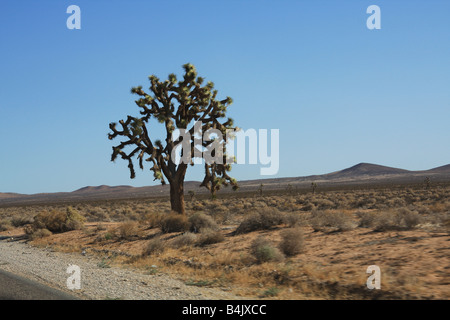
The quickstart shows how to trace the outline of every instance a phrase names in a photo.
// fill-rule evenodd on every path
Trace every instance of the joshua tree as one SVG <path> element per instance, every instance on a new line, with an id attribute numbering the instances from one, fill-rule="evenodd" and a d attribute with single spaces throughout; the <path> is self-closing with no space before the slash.
<path id="1" fill-rule="evenodd" d="M 317 188 L 317 184 L 314 182 L 312 182 L 311 185 L 312 192 L 314 195 Z"/>
<path id="2" fill-rule="evenodd" d="M 217 191 L 221 185 L 230 184 L 237 189 L 237 182 L 226 173 L 232 169 L 226 156 L 226 148 L 227 130 L 236 130 L 232 118 L 226 118 L 227 107 L 233 102 L 230 96 L 222 100 L 216 100 L 218 91 L 214 89 L 214 84 L 209 81 L 203 87 L 204 78 L 198 76 L 195 67 L 191 64 L 185 64 L 183 80 L 178 81 L 175 74 L 169 74 L 168 80 L 162 81 L 154 75 L 149 76 L 151 94 L 146 93 L 141 86 L 131 88 L 131 92 L 139 96 L 135 103 L 141 108 L 139 117 L 128 116 L 126 120 L 119 120 L 121 128 L 117 129 L 117 123 L 111 123 L 109 127 L 112 131 L 108 136 L 110 140 L 122 135 L 126 140 L 114 147 L 111 158 L 112 162 L 119 156 L 128 162 L 131 178 L 135 177 L 133 157 L 138 160 L 140 169 L 144 169 L 144 160 L 151 163 L 150 171 L 153 171 L 154 180 L 160 180 L 162 184 L 166 184 L 165 177 L 170 185 L 170 198 L 172 210 L 181 214 L 185 214 L 184 192 L 183 188 L 185 176 L 188 164 L 194 165 L 193 157 L 202 157 L 208 150 L 215 161 L 205 161 L 205 178 L 201 185 L 210 190 Z M 147 127 L 148 121 L 152 116 L 165 126 L 166 137 L 164 146 L 160 140 L 152 141 Z M 194 136 L 199 133 L 207 132 L 209 130 L 214 130 L 222 135 L 212 139 L 199 139 Z M 177 139 L 173 140 L 174 132 L 177 128 L 184 132 Z M 123 150 L 130 146 L 132 147 L 127 153 Z M 183 161 L 177 161 L 177 157 L 181 157 Z M 182 144 L 181 153 L 177 151 Z"/>
<path id="3" fill-rule="evenodd" d="M 188 193 L 189 197 L 190 195 L 190 200 L 193 201 L 195 196 L 195 192 L 193 190 L 189 190 Z"/>
<path id="4" fill-rule="evenodd" d="M 263 194 L 263 186 L 265 186 L 261 183 L 258 189 L 259 195 L 262 196 Z"/>
<path id="5" fill-rule="evenodd" d="M 292 194 L 293 192 L 293 188 L 292 184 L 289 183 L 286 187 L 286 191 L 288 194 Z"/>
<path id="6" fill-rule="evenodd" d="M 428 177 L 426 177 L 424 181 L 425 187 L 425 189 L 429 190 L 431 186 L 431 179 Z"/>

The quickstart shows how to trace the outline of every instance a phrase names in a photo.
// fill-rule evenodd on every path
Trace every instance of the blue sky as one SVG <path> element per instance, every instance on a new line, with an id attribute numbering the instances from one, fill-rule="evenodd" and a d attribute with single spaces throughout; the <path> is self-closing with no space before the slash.
<path id="1" fill-rule="evenodd" d="M 363 162 L 367 162 L 414 170 L 426 169 L 450 163 L 450 132 L 448 122 L 450 118 L 450 1 L 287 1 L 239 0 L 219 1 L 108 1 L 104 0 L 38 1 L 2 1 L 0 13 L 0 144 L 0 192 L 29 193 L 71 191 L 89 185 L 124 185 L 142 186 L 155 184 L 151 172 L 138 170 L 136 179 L 130 181 L 127 163 L 120 159 L 110 163 L 111 147 L 119 142 L 107 140 L 108 124 L 138 113 L 130 87 L 140 85 L 148 87 L 147 76 L 154 74 L 165 79 L 169 73 L 182 74 L 182 64 L 189 62 L 195 65 L 199 74 L 214 82 L 220 97 L 231 96 L 235 103 L 227 110 L 237 126 L 247 129 L 280 129 L 280 168 L 276 177 L 300 176 L 332 172 Z M 232 175 L 238 179 L 262 179 L 259 165 L 234 165 Z M 81 30 L 68 30 L 66 8 L 72 3 L 81 7 Z M 368 30 L 366 8 L 374 3 L 381 8 L 381 30 Z M 188 171 L 187 180 L 202 180 L 203 166 L 197 166 Z"/>

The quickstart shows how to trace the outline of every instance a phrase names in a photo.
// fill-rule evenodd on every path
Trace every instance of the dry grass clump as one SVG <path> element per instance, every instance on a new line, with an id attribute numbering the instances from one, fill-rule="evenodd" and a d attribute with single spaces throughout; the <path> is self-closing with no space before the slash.
<path id="1" fill-rule="evenodd" d="M 285 222 L 285 215 L 281 213 L 278 209 L 274 208 L 263 208 L 256 212 L 252 213 L 247 217 L 243 220 L 234 233 L 239 234 L 248 233 L 253 231 L 270 229 Z"/>
<path id="2" fill-rule="evenodd" d="M 311 214 L 310 223 L 312 228 L 316 231 L 326 231 L 330 229 L 333 231 L 346 231 L 354 229 L 356 225 L 355 224 L 351 217 L 343 212 L 317 211 L 313 211 Z"/>
<path id="3" fill-rule="evenodd" d="M 291 228 L 285 230 L 281 232 L 281 237 L 282 239 L 278 247 L 286 256 L 294 256 L 300 253 L 304 250 L 304 235 L 301 229 L 297 228 Z"/>
<path id="4" fill-rule="evenodd" d="M 164 233 L 181 232 L 188 231 L 190 227 L 190 224 L 188 218 L 184 215 L 179 214 L 173 212 L 161 218 L 160 225 L 161 231 Z"/>
<path id="5" fill-rule="evenodd" d="M 220 228 L 212 217 L 201 212 L 197 212 L 188 218 L 188 220 L 190 224 L 190 231 L 196 233 L 202 232 L 202 230 L 206 229 L 217 230 Z"/>
<path id="6" fill-rule="evenodd" d="M 250 251 L 253 257 L 256 259 L 257 263 L 272 262 L 283 261 L 284 257 L 280 250 L 277 247 L 273 246 L 272 242 L 265 238 L 261 236 L 253 241 L 251 245 Z"/>

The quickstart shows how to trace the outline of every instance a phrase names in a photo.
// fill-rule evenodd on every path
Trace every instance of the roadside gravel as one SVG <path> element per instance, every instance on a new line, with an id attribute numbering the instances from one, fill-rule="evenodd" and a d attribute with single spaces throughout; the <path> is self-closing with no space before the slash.
<path id="1" fill-rule="evenodd" d="M 227 300 L 245 299 L 219 289 L 190 286 L 163 273 L 147 274 L 141 273 L 135 270 L 113 267 L 103 268 L 99 266 L 100 258 L 89 254 L 83 255 L 76 253 L 63 253 L 54 251 L 49 248 L 41 248 L 33 247 L 24 242 L 18 241 L 9 241 L 0 239 L 0 269 L 2 269 L 74 295 L 81 299 L 96 300 L 116 299 L 131 300 Z M 67 285 L 67 279 L 71 274 L 67 273 L 67 268 L 71 265 L 76 265 L 80 267 L 81 273 L 81 290 L 68 290 Z"/>

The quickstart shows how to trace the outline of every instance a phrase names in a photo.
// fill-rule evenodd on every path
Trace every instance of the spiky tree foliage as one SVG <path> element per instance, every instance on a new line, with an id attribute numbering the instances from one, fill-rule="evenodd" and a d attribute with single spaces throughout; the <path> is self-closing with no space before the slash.
<path id="1" fill-rule="evenodd" d="M 170 197 L 172 210 L 185 215 L 184 193 L 183 186 L 188 163 L 184 161 L 179 162 L 174 158 L 179 144 L 188 142 L 190 146 L 190 164 L 194 165 L 193 158 L 206 150 L 210 151 L 212 155 L 225 160 L 220 163 L 205 161 L 205 178 L 201 185 L 211 190 L 217 191 L 223 185 L 230 184 L 237 188 L 237 182 L 226 173 L 232 168 L 227 160 L 225 147 L 227 130 L 236 130 L 232 119 L 226 117 L 227 107 L 233 102 L 229 96 L 222 100 L 217 100 L 218 91 L 214 89 L 214 83 L 209 81 L 204 85 L 204 78 L 198 76 L 195 67 L 191 64 L 185 64 L 183 79 L 178 81 L 175 74 L 169 74 L 168 80 L 162 81 L 154 75 L 149 76 L 151 94 L 145 92 L 141 86 L 131 88 L 131 92 L 139 97 L 135 102 L 140 108 L 140 117 L 128 116 L 126 120 L 119 120 L 120 130 L 117 123 L 111 123 L 109 127 L 112 131 L 108 136 L 111 141 L 118 136 L 127 138 L 114 148 L 111 158 L 112 162 L 119 156 L 128 162 L 131 178 L 135 178 L 135 173 L 133 159 L 137 160 L 140 168 L 144 170 L 144 161 L 149 162 L 155 180 L 160 180 L 163 185 L 168 181 L 170 185 Z M 165 126 L 166 139 L 164 144 L 159 139 L 153 142 L 150 138 L 147 125 L 152 116 Z M 222 137 L 214 139 L 196 139 L 195 134 L 199 127 L 203 133 L 211 129 L 221 133 Z M 183 136 L 173 139 L 175 129 L 184 129 L 189 135 L 189 141 L 183 141 Z M 213 146 L 223 146 L 222 154 L 214 154 L 215 150 Z M 181 153 L 181 157 L 186 156 L 184 148 Z M 129 152 L 124 151 L 130 147 Z"/>
<path id="2" fill-rule="evenodd" d="M 236 180 L 228 175 L 227 172 L 231 170 L 231 166 L 229 164 L 224 166 L 220 164 L 214 163 L 209 164 L 205 162 L 205 176 L 203 181 L 201 185 L 207 188 L 210 192 L 213 199 L 216 197 L 216 192 L 220 190 L 224 186 L 232 185 L 232 190 L 236 191 L 238 189 L 238 185 Z"/>
<path id="3" fill-rule="evenodd" d="M 206 188 L 210 191 L 212 199 L 216 199 L 216 192 L 220 190 L 224 186 L 232 185 L 232 190 L 236 191 L 238 189 L 238 185 L 236 180 L 228 175 L 228 172 L 231 171 L 231 167 L 230 162 L 234 162 L 234 160 L 228 158 L 226 152 L 226 139 L 222 139 L 218 142 L 217 139 L 213 139 L 212 143 L 207 146 L 206 149 L 211 158 L 219 160 L 221 161 L 213 161 L 205 159 L 205 176 L 200 186 L 202 186 Z M 222 154 L 217 154 L 219 150 Z"/>

